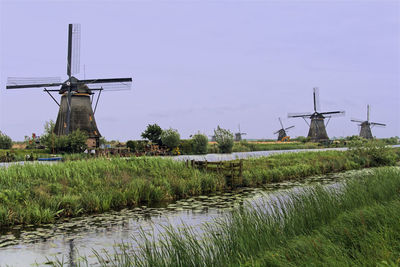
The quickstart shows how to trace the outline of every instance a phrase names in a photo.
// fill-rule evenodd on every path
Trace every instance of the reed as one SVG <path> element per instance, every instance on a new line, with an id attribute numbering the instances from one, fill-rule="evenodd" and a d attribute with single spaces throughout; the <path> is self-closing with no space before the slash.
<path id="1" fill-rule="evenodd" d="M 324 188 L 320 186 L 305 188 L 298 192 L 278 196 L 276 200 L 263 203 L 255 207 L 239 209 L 212 224 L 206 224 L 200 233 L 187 226 L 182 228 L 166 227 L 159 240 L 155 240 L 143 233 L 145 240 L 141 242 L 138 250 L 133 251 L 126 243 L 120 253 L 104 256 L 97 255 L 102 266 L 318 266 L 322 265 L 333 266 L 397 266 L 400 260 L 400 225 L 398 220 L 400 216 L 400 169 L 387 167 L 374 170 L 369 174 L 352 178 L 341 186 Z"/>

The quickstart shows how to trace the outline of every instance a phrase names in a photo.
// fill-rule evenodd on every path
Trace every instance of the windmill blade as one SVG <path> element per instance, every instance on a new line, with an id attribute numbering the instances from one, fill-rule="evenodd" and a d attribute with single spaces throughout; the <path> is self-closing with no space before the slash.
<path id="1" fill-rule="evenodd" d="M 68 29 L 68 46 L 67 67 L 67 74 L 69 77 L 73 74 L 79 73 L 80 65 L 80 45 L 81 33 L 80 28 L 81 30 L 80 24 L 69 24 Z"/>
<path id="2" fill-rule="evenodd" d="M 296 127 L 294 125 L 289 127 L 288 127 L 284 129 L 286 131 L 290 129 Z"/>
<path id="3" fill-rule="evenodd" d="M 303 117 L 311 117 L 312 115 L 312 113 L 288 113 L 288 118 L 292 118 Z"/>
<path id="4" fill-rule="evenodd" d="M 72 46 L 71 65 L 71 74 L 76 74 L 80 72 L 80 52 L 81 32 L 81 25 L 79 24 L 73 24 L 72 31 Z"/>
<path id="5" fill-rule="evenodd" d="M 280 124 L 283 130 L 284 127 L 280 117 L 278 118 L 280 123 Z"/>
<path id="6" fill-rule="evenodd" d="M 319 102 L 320 104 L 319 97 L 319 89 L 316 87 L 313 88 L 313 90 L 314 110 L 316 113 L 319 109 L 320 111 L 320 106 Z"/>
<path id="7" fill-rule="evenodd" d="M 97 88 L 101 87 L 104 91 L 116 91 L 131 90 L 132 78 L 112 78 L 110 79 L 96 79 L 80 80 L 79 83 L 81 83 L 85 84 L 91 89 Z"/>
<path id="8" fill-rule="evenodd" d="M 371 120 L 370 119 L 370 106 L 368 103 L 367 108 L 367 121 Z"/>
<path id="9" fill-rule="evenodd" d="M 15 89 L 30 88 L 34 88 L 53 87 L 60 86 L 63 84 L 60 77 L 8 77 L 7 82 L 6 89 Z"/>
<path id="10" fill-rule="evenodd" d="M 371 122 L 370 124 L 374 126 L 378 126 L 385 127 L 386 125 L 387 124 L 379 123 Z"/>
<path id="11" fill-rule="evenodd" d="M 321 115 L 328 115 L 332 117 L 344 116 L 345 115 L 345 111 L 333 111 L 329 112 L 320 112 Z"/>
<path id="12" fill-rule="evenodd" d="M 365 122 L 364 121 L 356 119 L 351 119 L 352 122 L 361 123 Z"/>
<path id="13" fill-rule="evenodd" d="M 276 134 L 277 134 L 281 131 L 279 130 L 275 132 L 273 133 Z"/>

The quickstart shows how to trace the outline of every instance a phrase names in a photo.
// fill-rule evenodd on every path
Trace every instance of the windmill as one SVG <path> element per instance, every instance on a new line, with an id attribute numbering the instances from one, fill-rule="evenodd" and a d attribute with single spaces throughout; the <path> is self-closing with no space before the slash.
<path id="1" fill-rule="evenodd" d="M 373 138 L 372 134 L 371 127 L 378 126 L 382 126 L 382 127 L 386 126 L 386 124 L 373 122 L 370 122 L 370 107 L 371 106 L 367 105 L 367 120 L 365 121 L 355 119 L 351 119 L 352 123 L 353 122 L 359 123 L 359 126 L 361 126 L 360 132 L 359 136 L 367 139 L 371 139 Z"/>
<path id="2" fill-rule="evenodd" d="M 242 140 L 242 136 L 245 135 L 246 135 L 246 133 L 242 133 L 240 129 L 240 125 L 239 123 L 238 130 L 240 130 L 236 133 L 235 134 L 235 141 L 239 142 L 240 141 Z"/>
<path id="3" fill-rule="evenodd" d="M 280 117 L 278 118 L 280 123 L 280 124 L 282 128 L 274 133 L 274 134 L 278 134 L 278 139 L 276 140 L 280 141 L 287 136 L 286 131 L 296 126 L 292 126 L 285 128 L 284 127 Z"/>
<path id="4" fill-rule="evenodd" d="M 303 118 L 309 126 L 308 136 L 313 142 L 325 141 L 329 140 L 326 130 L 326 128 L 330 121 L 331 117 L 337 116 L 344 115 L 345 111 L 319 112 L 319 93 L 318 88 L 313 88 L 313 93 L 314 113 L 294 113 L 288 114 L 288 118 Z M 329 118 L 327 123 L 325 126 L 324 119 Z M 312 119 L 309 125 L 306 118 Z"/>
<path id="5" fill-rule="evenodd" d="M 100 96 L 102 91 L 109 91 L 130 90 L 132 78 L 91 79 L 86 79 L 80 80 L 72 75 L 79 74 L 80 64 L 80 24 L 68 24 L 67 73 L 68 79 L 62 83 L 60 78 L 55 77 L 37 78 L 21 78 L 9 77 L 7 83 L 6 89 L 42 88 L 55 102 L 60 107 L 55 125 L 54 133 L 58 135 L 66 135 L 78 129 L 87 133 L 89 137 L 88 142 L 88 147 L 98 147 L 100 135 L 94 116 Z M 58 92 L 61 96 L 60 104 L 51 93 Z M 94 110 L 92 106 L 95 96 L 95 92 L 98 92 Z M 47 89 L 47 88 L 61 87 L 58 89 Z"/>

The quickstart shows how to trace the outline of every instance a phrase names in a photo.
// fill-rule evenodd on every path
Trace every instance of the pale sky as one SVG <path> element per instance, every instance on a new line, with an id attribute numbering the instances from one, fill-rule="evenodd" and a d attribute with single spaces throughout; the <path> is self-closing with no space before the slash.
<path id="1" fill-rule="evenodd" d="M 24 136 L 33 133 L 42 134 L 45 121 L 56 119 L 58 107 L 42 89 L 5 90 L 7 77 L 41 77 L 56 76 L 66 79 L 67 37 L 68 23 L 81 23 L 81 72 L 76 78 L 84 78 L 84 64 L 86 78 L 133 77 L 132 91 L 106 92 L 102 96 L 95 116 L 100 133 L 108 139 L 140 139 L 140 135 L 149 123 L 157 123 L 163 128 L 176 128 L 184 139 L 198 131 L 211 135 L 216 125 L 236 131 L 239 123 L 247 138 L 276 138 L 273 133 L 280 128 L 277 118 L 282 116 L 285 126 L 297 126 L 288 133 L 292 136 L 307 136 L 308 126 L 302 119 L 287 119 L 288 112 L 312 112 L 312 87 L 319 87 L 322 111 L 345 110 L 347 115 L 330 120 L 327 130 L 330 137 L 358 134 L 358 127 L 350 118 L 366 119 L 366 105 L 371 104 L 371 121 L 388 124 L 386 128 L 373 128 L 373 135 L 380 137 L 400 136 L 400 1 L 149 1 L 0 1 L 0 130 L 16 140 L 23 140 Z"/>

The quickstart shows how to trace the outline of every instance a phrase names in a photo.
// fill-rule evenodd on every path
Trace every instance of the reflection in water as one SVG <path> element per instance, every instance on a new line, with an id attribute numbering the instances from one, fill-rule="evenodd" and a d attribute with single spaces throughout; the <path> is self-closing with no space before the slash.
<path id="1" fill-rule="evenodd" d="M 112 254 L 119 249 L 117 244 L 125 243 L 132 244 L 132 237 L 140 241 L 140 231 L 153 232 L 155 236 L 164 231 L 164 227 L 170 225 L 177 227 L 184 225 L 198 229 L 203 223 L 211 221 L 225 214 L 229 214 L 231 210 L 246 205 L 256 205 L 262 201 L 273 201 L 276 194 L 281 194 L 288 190 L 292 191 L 307 184 L 311 184 L 317 181 L 324 184 L 335 183 L 337 179 L 354 176 L 355 171 L 337 175 L 332 175 L 321 177 L 315 177 L 303 180 L 267 185 L 263 188 L 242 188 L 232 192 L 227 192 L 217 195 L 194 197 L 155 207 L 148 207 L 144 206 L 136 208 L 70 219 L 51 225 L 42 225 L 36 228 L 30 227 L 23 229 L 18 225 L 9 231 L 0 234 L 0 266 L 26 266 L 34 263 L 43 264 L 49 260 L 57 258 L 61 260 L 65 258 L 71 267 L 79 265 L 80 256 L 86 256 L 89 264 L 97 261 L 92 251 Z"/>
<path id="2" fill-rule="evenodd" d="M 69 242 L 69 257 L 68 262 L 70 267 L 74 267 L 76 266 L 75 262 L 76 262 L 75 256 L 74 243 L 74 239 L 70 239 Z"/>

